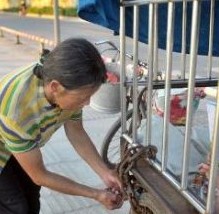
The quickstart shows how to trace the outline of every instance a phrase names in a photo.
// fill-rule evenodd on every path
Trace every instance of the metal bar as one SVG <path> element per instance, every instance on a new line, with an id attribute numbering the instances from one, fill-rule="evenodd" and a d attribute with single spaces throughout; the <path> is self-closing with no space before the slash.
<path id="1" fill-rule="evenodd" d="M 211 153 L 211 164 L 210 171 L 209 184 L 207 201 L 206 210 L 207 213 L 213 213 L 213 209 L 215 200 L 215 191 L 217 175 L 218 167 L 218 162 L 219 154 L 218 156 L 219 148 L 219 86 L 218 84 L 217 97 L 217 105 L 215 113 L 214 130 L 214 131 Z"/>
<path id="2" fill-rule="evenodd" d="M 120 64 L 120 82 L 121 80 L 120 87 L 121 105 L 121 117 L 122 133 L 124 133 L 127 131 L 126 122 L 126 117 L 127 113 L 126 108 L 126 88 L 125 83 L 126 79 L 125 74 L 125 51 L 125 44 L 126 40 L 125 35 L 125 7 L 122 7 L 121 5 L 120 10 Z"/>
<path id="3" fill-rule="evenodd" d="M 183 196 L 197 209 L 200 213 L 205 214 L 205 210 L 202 204 L 199 203 L 199 201 L 197 201 L 197 199 L 192 196 L 188 191 L 182 191 Z"/>
<path id="4" fill-rule="evenodd" d="M 162 167 L 162 171 L 165 171 L 167 163 L 168 151 L 168 136 L 169 128 L 170 108 L 170 98 L 171 84 L 172 64 L 172 56 L 173 42 L 174 22 L 174 14 L 175 6 L 173 2 L 169 2 L 168 5 L 168 14 L 167 33 L 167 37 L 166 44 L 167 49 L 166 54 L 166 65 L 165 84 L 165 104 L 163 129 L 163 133 L 162 152 L 162 164 L 161 162 Z"/>
<path id="5" fill-rule="evenodd" d="M 134 143 L 132 138 L 128 135 L 126 134 L 122 134 L 121 137 L 123 139 L 127 142 L 133 146 L 138 146 L 139 144 L 138 143 Z"/>
<path id="6" fill-rule="evenodd" d="M 196 79 L 195 82 L 195 87 L 213 87 L 217 86 L 218 79 L 212 79 L 202 78 L 200 79 Z M 187 88 L 188 86 L 188 80 L 171 80 L 171 88 Z M 162 79 L 162 81 L 154 81 L 153 84 L 153 89 L 164 89 L 165 85 L 165 83 Z M 138 82 L 138 86 L 146 86 L 147 88 L 148 82 L 149 81 L 140 81 L 142 82 Z M 128 86 L 130 86 L 134 83 L 131 81 L 127 81 L 126 84 Z"/>
<path id="7" fill-rule="evenodd" d="M 122 138 L 126 140 L 129 144 L 133 144 L 133 139 L 128 135 L 124 133 L 124 134 L 121 135 Z"/>
<path id="8" fill-rule="evenodd" d="M 175 179 L 168 174 L 169 173 L 163 172 L 162 173 L 162 174 L 170 183 L 172 185 L 178 190 L 179 190 L 186 199 L 201 213 L 204 214 L 205 212 L 203 205 L 199 203 L 199 201 L 195 198 L 187 191 L 183 191 L 180 186 Z M 138 170 L 134 168 L 130 171 L 132 171 L 133 175 L 137 178 L 139 182 L 145 186 L 147 186 L 146 180 L 144 178 L 138 171 Z M 156 165 L 158 164 L 154 164 L 155 168 L 159 168 L 160 167 Z"/>
<path id="9" fill-rule="evenodd" d="M 147 125 L 146 130 L 147 142 L 145 142 L 147 146 L 148 145 L 151 144 L 151 138 L 152 114 L 152 99 L 153 81 L 153 54 L 154 36 L 154 4 L 151 3 L 149 6 L 149 13 L 148 34 L 148 79 L 147 90 L 148 88 L 147 95 Z"/>
<path id="10" fill-rule="evenodd" d="M 132 131 L 132 135 L 134 143 L 136 143 L 137 139 L 137 115 L 138 111 L 137 106 L 138 101 L 137 100 L 138 96 L 137 77 L 137 72 L 136 72 L 138 68 L 137 69 L 138 63 L 138 46 L 139 28 L 139 8 L 138 6 L 134 6 L 134 15 L 133 34 L 133 61 L 134 67 L 133 65 L 134 70 L 133 77 L 133 116 Z"/>
<path id="11" fill-rule="evenodd" d="M 161 172 L 161 168 L 160 164 L 156 163 L 153 163 L 153 166 L 158 170 L 162 173 L 162 174 L 170 183 L 172 185 L 178 190 L 179 190 L 186 199 L 201 213 L 205 213 L 204 206 L 195 198 L 188 192 L 190 191 L 186 191 L 182 190 L 180 185 L 177 181 L 177 180 L 172 177 L 169 173 L 164 171 L 162 172 Z"/>
<path id="12" fill-rule="evenodd" d="M 153 71 L 154 77 L 153 79 L 155 80 L 159 77 L 157 76 L 158 70 L 158 4 L 155 4 L 154 7 L 154 52 L 153 67 Z"/>
<path id="13" fill-rule="evenodd" d="M 186 65 L 186 32 L 187 16 L 187 0 L 184 0 L 183 3 L 183 10 L 182 14 L 183 12 L 182 23 L 182 42 L 181 59 L 181 76 L 184 80 L 185 79 Z"/>
<path id="14" fill-rule="evenodd" d="M 200 20 L 200 1 L 198 0 L 194 0 L 193 4 L 192 21 L 191 41 L 190 58 L 189 80 L 188 91 L 188 99 L 186 121 L 186 128 L 185 137 L 183 159 L 182 175 L 181 186 L 184 191 L 187 187 L 188 168 L 190 151 L 190 142 L 191 134 L 192 114 L 192 105 L 194 92 L 195 80 L 196 71 L 197 57 L 198 39 L 198 35 Z"/>
<path id="15" fill-rule="evenodd" d="M 61 39 L 59 38 L 61 37 L 60 34 L 60 27 L 59 12 L 59 2 L 58 0 L 54 0 L 53 10 L 54 14 L 54 40 L 56 45 L 59 44 Z"/>
<path id="16" fill-rule="evenodd" d="M 210 22 L 209 37 L 209 44 L 208 59 L 208 65 L 207 69 L 208 77 L 211 78 L 212 74 L 212 55 L 213 41 L 214 25 L 214 16 L 215 10 L 214 12 L 215 4 L 215 0 L 211 0 L 210 18 Z"/>
<path id="17" fill-rule="evenodd" d="M 129 7 L 135 5 L 139 5 L 137 6 L 148 4 L 155 3 L 153 4 L 162 3 L 167 3 L 171 1 L 172 2 L 182 2 L 182 0 L 121 0 L 120 3 L 122 6 Z M 192 0 L 187 0 L 190 1 L 194 1 Z"/>

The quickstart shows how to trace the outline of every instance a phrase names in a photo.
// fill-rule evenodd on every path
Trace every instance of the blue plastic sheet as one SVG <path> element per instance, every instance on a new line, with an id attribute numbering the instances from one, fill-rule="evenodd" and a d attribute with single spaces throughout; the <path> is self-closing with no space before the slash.
<path id="1" fill-rule="evenodd" d="M 103 26 L 112 30 L 117 34 L 119 33 L 119 27 L 120 23 L 119 14 L 120 6 L 118 0 L 79 0 L 78 5 L 78 13 L 79 17 L 90 22 Z M 199 41 L 198 54 L 203 55 L 208 55 L 209 39 L 210 17 L 210 8 L 211 0 L 201 1 L 201 18 L 199 36 Z M 162 49 L 166 49 L 167 21 L 167 3 L 163 3 L 158 5 L 158 46 Z M 173 51 L 177 52 L 181 52 L 182 40 L 182 2 L 175 3 L 174 39 Z M 139 41 L 144 43 L 148 43 L 148 5 L 140 5 L 139 18 L 140 22 L 139 29 Z M 219 56 L 219 0 L 216 0 L 214 9 L 215 11 L 214 31 L 213 46 L 213 56 Z M 186 29 L 187 34 L 186 49 L 187 53 L 189 53 L 190 47 L 191 27 L 192 7 L 192 2 L 187 2 L 187 24 Z M 132 38 L 133 32 L 133 7 L 127 7 L 125 16 L 126 22 L 126 35 Z"/>

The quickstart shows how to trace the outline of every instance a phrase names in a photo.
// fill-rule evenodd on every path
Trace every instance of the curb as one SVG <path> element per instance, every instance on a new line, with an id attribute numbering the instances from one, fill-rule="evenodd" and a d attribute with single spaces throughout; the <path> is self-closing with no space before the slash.
<path id="1" fill-rule="evenodd" d="M 54 19 L 54 16 L 52 15 L 42 15 L 31 13 L 27 13 L 26 16 L 19 16 L 19 14 L 18 13 L 10 12 L 0 11 L 0 14 L 7 14 L 15 16 L 24 17 L 24 18 L 27 17 L 34 18 L 49 19 Z M 75 22 L 80 22 L 89 23 L 88 21 L 84 20 L 79 17 L 73 17 L 59 16 L 59 19 L 64 21 Z"/>

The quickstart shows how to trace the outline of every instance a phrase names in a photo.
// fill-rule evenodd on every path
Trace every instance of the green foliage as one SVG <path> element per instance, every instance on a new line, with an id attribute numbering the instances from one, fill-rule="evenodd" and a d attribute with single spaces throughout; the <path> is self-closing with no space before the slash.
<path id="1" fill-rule="evenodd" d="M 27 12 L 28 13 L 32 13 L 42 15 L 46 14 L 44 15 L 52 15 L 53 13 L 53 8 L 51 7 L 41 7 L 43 8 L 35 7 L 28 7 Z"/>
<path id="2" fill-rule="evenodd" d="M 10 7 L 12 8 L 3 9 L 3 11 L 8 12 L 18 12 L 19 10 L 19 8 L 17 7 Z"/>
<path id="3" fill-rule="evenodd" d="M 41 7 L 43 8 L 35 7 L 28 7 L 27 9 L 27 13 L 30 13 L 42 15 L 53 15 L 53 7 Z M 59 10 L 59 14 L 62 16 L 76 17 L 77 15 L 77 9 L 72 7 L 65 8 L 61 8 L 60 6 Z M 12 8 L 5 9 L 2 11 L 11 12 L 19 12 L 19 8 L 17 7 Z"/>
<path id="4" fill-rule="evenodd" d="M 75 8 L 61 8 L 60 15 L 66 16 L 70 16 L 74 17 L 77 16 L 77 9 Z"/>

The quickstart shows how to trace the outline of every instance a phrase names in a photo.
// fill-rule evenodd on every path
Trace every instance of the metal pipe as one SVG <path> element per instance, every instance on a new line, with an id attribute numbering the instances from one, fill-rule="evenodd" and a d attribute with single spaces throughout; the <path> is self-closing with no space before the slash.
<path id="1" fill-rule="evenodd" d="M 208 191 L 207 203 L 206 208 L 206 212 L 209 213 L 213 213 L 214 204 L 215 200 L 215 191 L 216 183 L 218 168 L 218 162 L 219 154 L 218 156 L 219 148 L 219 85 L 218 83 L 217 98 L 217 106 L 215 112 L 214 131 L 211 153 L 211 162 L 209 182 Z"/>
<path id="2" fill-rule="evenodd" d="M 173 2 L 169 2 L 168 5 L 168 14 L 167 33 L 167 37 L 166 44 L 167 49 L 166 54 L 166 65 L 165 84 L 165 104 L 163 129 L 163 133 L 162 152 L 162 164 L 161 162 L 162 167 L 162 171 L 165 171 L 167 163 L 168 151 L 168 136 L 169 128 L 170 108 L 170 98 L 171 84 L 172 64 L 172 57 L 173 43 L 174 23 L 174 14 L 175 6 Z"/>
<path id="3" fill-rule="evenodd" d="M 185 139 L 184 146 L 182 175 L 181 186 L 184 191 L 187 187 L 188 168 L 189 162 L 191 133 L 192 115 L 192 111 L 193 105 L 192 107 L 193 100 L 195 81 L 196 69 L 197 59 L 198 39 L 199 26 L 200 22 L 200 1 L 198 0 L 194 0 L 193 4 L 192 21 L 191 39 L 190 60 L 189 78 L 188 91 L 188 99 L 186 121 L 186 126 Z"/>
<path id="4" fill-rule="evenodd" d="M 184 80 L 185 79 L 186 65 L 186 33 L 187 17 L 187 0 L 183 0 L 183 10 L 182 15 L 183 13 L 182 22 L 182 42 L 181 59 L 181 76 Z"/>
<path id="5" fill-rule="evenodd" d="M 147 95 L 147 123 L 146 132 L 147 140 L 146 145 L 150 145 L 151 143 L 151 138 L 152 114 L 152 100 L 153 82 L 153 57 L 154 33 L 154 4 L 151 3 L 149 6 L 149 12 L 148 35 L 148 78 L 147 76 L 148 81 L 147 88 L 148 88 Z"/>
<path id="6" fill-rule="evenodd" d="M 153 75 L 154 75 L 153 79 L 156 80 L 157 80 L 158 76 L 157 77 L 158 69 L 158 4 L 155 4 L 154 7 L 154 51 L 153 66 Z"/>
<path id="7" fill-rule="evenodd" d="M 196 79 L 195 83 L 195 87 L 214 87 L 217 86 L 218 79 L 214 78 L 210 79 L 204 78 L 199 78 L 201 79 Z M 186 79 L 184 80 L 171 80 L 171 88 L 187 88 L 188 86 L 188 80 Z M 162 81 L 154 81 L 153 84 L 153 89 L 164 89 L 165 87 L 165 83 L 162 79 Z M 138 86 L 146 86 L 147 88 L 148 82 L 149 81 L 140 81 L 142 82 L 138 82 Z M 126 86 L 130 86 L 134 83 L 131 81 L 127 81 L 126 84 Z M 209 88 L 207 89 L 204 90 L 210 91 L 211 90 Z M 214 91 L 214 89 L 211 89 L 212 90 Z"/>
<path id="8" fill-rule="evenodd" d="M 192 196 L 188 191 L 182 191 L 182 195 L 197 209 L 201 214 L 206 214 L 205 211 L 205 210 L 202 204 L 199 203 L 199 201 L 197 201 L 197 199 Z"/>
<path id="9" fill-rule="evenodd" d="M 203 205 L 199 203 L 199 201 L 195 198 L 187 191 L 182 191 L 181 187 L 180 186 L 176 181 L 176 180 L 171 177 L 168 173 L 164 172 L 162 172 L 162 174 L 170 183 L 172 185 L 178 190 L 179 190 L 186 199 L 201 213 L 204 214 L 205 212 Z M 137 178 L 140 183 L 147 187 L 148 184 L 147 183 L 143 176 L 139 173 L 137 169 L 134 168 L 130 171 L 132 171 L 133 175 Z"/>
<path id="10" fill-rule="evenodd" d="M 59 2 L 58 0 L 54 0 L 53 8 L 54 16 L 54 40 L 56 45 L 59 44 L 61 39 L 59 38 L 61 38 L 60 33 L 60 27 L 59 12 Z"/>
<path id="11" fill-rule="evenodd" d="M 163 3 L 167 3 L 171 1 L 172 2 L 182 2 L 182 0 L 132 0 L 126 1 L 128 0 L 122 0 L 121 3 L 122 6 L 129 7 L 135 5 L 139 5 L 137 6 L 148 4 L 155 3 L 153 4 Z M 190 1 L 194 1 L 192 0 L 187 0 Z"/>
<path id="12" fill-rule="evenodd" d="M 126 40 L 125 37 L 125 7 L 120 6 L 120 64 L 120 87 L 121 105 L 121 117 L 122 133 L 124 133 L 127 131 L 126 122 L 126 117 L 127 113 L 126 108 L 126 88 L 125 83 L 126 79 L 125 70 L 125 63 L 126 65 L 125 58 L 125 54 L 126 50 L 125 45 Z"/>
<path id="13" fill-rule="evenodd" d="M 123 139 L 127 142 L 133 146 L 138 146 L 139 144 L 138 143 L 134 143 L 132 138 L 128 135 L 126 134 L 122 134 L 121 137 Z"/>
<path id="14" fill-rule="evenodd" d="M 138 60 L 138 46 L 139 28 L 139 8 L 138 6 L 134 6 L 134 14 L 133 33 L 133 72 L 134 70 L 133 75 L 133 116 L 132 131 L 132 135 L 134 143 L 136 143 L 137 139 L 137 117 L 138 111 L 137 106 L 138 100 L 137 102 L 138 94 L 138 89 L 137 82 L 138 76 L 137 78 Z"/>
<path id="15" fill-rule="evenodd" d="M 209 37 L 209 44 L 208 59 L 208 65 L 207 69 L 208 77 L 211 78 L 212 74 L 212 54 L 213 42 L 214 26 L 214 18 L 215 10 L 214 12 L 215 4 L 215 0 L 211 0 L 210 18 L 210 22 Z"/>

